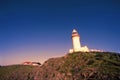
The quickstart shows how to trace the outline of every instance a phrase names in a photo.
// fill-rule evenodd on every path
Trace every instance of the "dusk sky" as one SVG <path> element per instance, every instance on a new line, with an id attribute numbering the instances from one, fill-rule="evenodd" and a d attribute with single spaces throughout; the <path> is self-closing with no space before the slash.
<path id="1" fill-rule="evenodd" d="M 83 46 L 87 45 L 90 49 L 96 49 L 114 52 L 120 52 L 120 0 L 0 0 L 0 65 L 17 64 L 19 64 L 25 61 L 35 61 L 43 63 L 43 62 L 49 58 L 53 57 L 62 56 L 66 54 L 72 46 L 71 34 L 73 29 L 75 28 L 78 32 L 80 35 L 82 47 Z"/>

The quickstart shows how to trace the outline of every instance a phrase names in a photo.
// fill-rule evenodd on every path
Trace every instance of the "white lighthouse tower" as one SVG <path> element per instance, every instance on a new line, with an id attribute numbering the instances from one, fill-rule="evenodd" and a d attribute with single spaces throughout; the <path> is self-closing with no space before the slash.
<path id="1" fill-rule="evenodd" d="M 78 33 L 75 29 L 73 29 L 72 34 L 72 40 L 73 48 L 69 50 L 69 53 L 77 52 L 81 51 L 79 52 L 89 52 L 90 51 L 88 47 L 87 46 L 83 46 L 82 48 L 80 41 L 80 37 Z"/>
<path id="2" fill-rule="evenodd" d="M 79 52 L 81 48 L 80 39 L 80 37 L 78 33 L 75 29 L 73 29 L 72 36 L 73 49 L 73 52 Z"/>

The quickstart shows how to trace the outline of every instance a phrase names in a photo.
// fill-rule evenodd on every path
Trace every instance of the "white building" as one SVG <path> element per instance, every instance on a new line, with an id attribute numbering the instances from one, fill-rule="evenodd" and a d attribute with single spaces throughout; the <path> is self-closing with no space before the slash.
<path id="1" fill-rule="evenodd" d="M 73 49 L 71 49 L 70 48 L 69 53 L 77 52 L 81 52 L 79 51 L 84 52 L 89 52 L 89 50 L 87 46 L 82 47 L 80 41 L 80 37 L 78 33 L 74 28 L 72 34 L 72 39 Z"/>
<path id="2" fill-rule="evenodd" d="M 34 62 L 26 61 L 27 62 L 23 62 L 22 65 L 27 65 L 38 66 L 42 64 L 38 62 Z"/>

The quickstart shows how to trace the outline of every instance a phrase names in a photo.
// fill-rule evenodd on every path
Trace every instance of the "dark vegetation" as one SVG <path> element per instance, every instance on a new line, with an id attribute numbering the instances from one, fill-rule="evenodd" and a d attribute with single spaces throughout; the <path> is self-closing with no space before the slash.
<path id="1" fill-rule="evenodd" d="M 34 67 L 32 66 L 16 65 L 11 65 L 13 66 L 4 66 L 0 67 L 0 80 L 34 80 L 32 79 L 33 75 L 30 73 L 32 72 Z"/>
<path id="2" fill-rule="evenodd" d="M 41 66 L 25 66 L 21 65 L 5 66 L 1 66 L 0 69 L 0 80 L 120 80 L 120 54 L 107 52 L 78 52 L 76 53 L 68 54 L 63 57 L 56 58 L 52 58 L 48 60 Z"/>

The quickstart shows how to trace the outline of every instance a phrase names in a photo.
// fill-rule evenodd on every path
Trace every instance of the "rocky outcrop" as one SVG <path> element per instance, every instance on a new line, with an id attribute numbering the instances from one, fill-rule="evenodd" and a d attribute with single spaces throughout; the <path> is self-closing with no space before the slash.
<path id="1" fill-rule="evenodd" d="M 120 78 L 120 72 L 119 74 L 120 68 L 120 54 L 107 52 L 80 52 L 76 53 L 68 54 L 62 57 L 56 58 L 52 58 L 47 60 L 43 65 L 39 66 L 18 66 L 12 70 L 8 71 L 13 73 L 15 74 L 8 74 L 5 72 L 7 76 L 3 76 L 2 79 L 1 79 L 3 67 L 0 68 L 0 80 L 119 80 Z M 21 79 L 21 76 L 24 76 L 24 79 Z M 22 71 L 21 68 L 20 67 L 22 67 Z M 19 71 L 20 69 L 21 71 Z"/>

